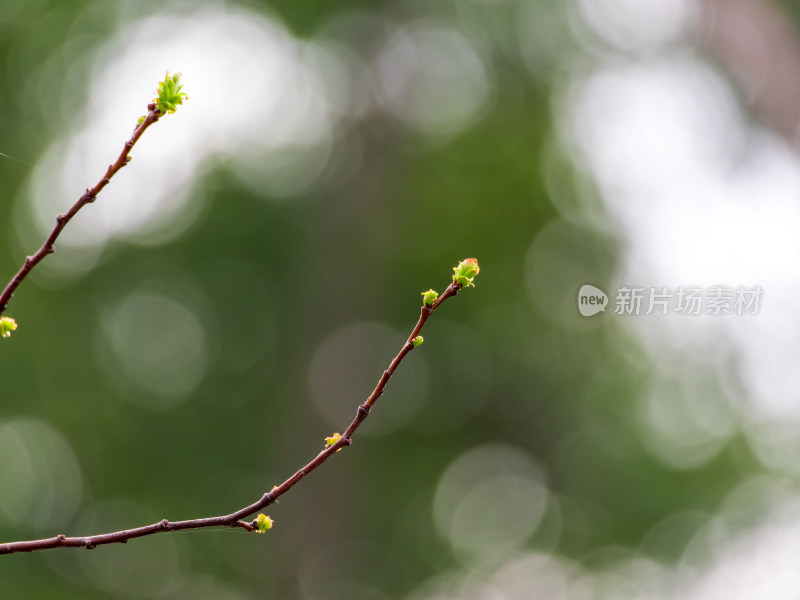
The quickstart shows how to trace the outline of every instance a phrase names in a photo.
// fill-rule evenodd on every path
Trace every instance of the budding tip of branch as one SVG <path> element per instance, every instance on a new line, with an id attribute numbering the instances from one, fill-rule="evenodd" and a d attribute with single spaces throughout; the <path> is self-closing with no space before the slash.
<path id="1" fill-rule="evenodd" d="M 461 261 L 457 266 L 453 268 L 454 273 L 453 278 L 453 282 L 459 291 L 463 286 L 474 287 L 473 279 L 477 276 L 480 270 L 477 259 L 473 258 L 468 258 Z"/>
<path id="2" fill-rule="evenodd" d="M 183 104 L 184 100 L 189 100 L 188 95 L 182 91 L 183 86 L 181 82 L 182 74 L 178 72 L 170 74 L 167 70 L 164 80 L 159 83 L 156 91 L 157 96 L 154 100 L 154 105 L 158 116 L 176 112 L 178 106 Z"/>
<path id="3" fill-rule="evenodd" d="M 428 289 L 430 290 L 420 293 L 423 297 L 423 302 L 424 306 L 428 307 L 432 307 L 435 303 L 438 298 L 438 293 L 432 289 Z"/>

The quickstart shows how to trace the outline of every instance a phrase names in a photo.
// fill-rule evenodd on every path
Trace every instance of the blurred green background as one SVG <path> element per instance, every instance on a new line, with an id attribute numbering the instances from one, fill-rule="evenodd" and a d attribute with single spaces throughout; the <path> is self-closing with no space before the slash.
<path id="1" fill-rule="evenodd" d="M 482 268 L 476 287 L 447 302 L 424 327 L 425 345 L 407 358 L 350 447 L 301 483 L 267 511 L 277 524 L 265 537 L 223 529 L 169 534 L 86 551 L 64 550 L 0 557 L 2 597 L 413 599 L 478 598 L 793 598 L 800 592 L 792 561 L 800 555 L 795 533 L 800 383 L 795 373 L 797 223 L 796 80 L 797 42 L 790 5 L 677 1 L 493 0 L 343 2 L 3 0 L 0 6 L 0 153 L 0 238 L 0 274 L 5 282 L 41 243 L 55 219 L 113 162 L 165 70 L 182 71 L 190 102 L 151 128 L 133 151 L 133 161 L 66 231 L 58 248 L 19 289 L 8 310 L 20 329 L 0 346 L 0 541 L 96 533 L 158 521 L 224 514 L 255 500 L 321 450 L 324 437 L 345 427 L 415 323 L 423 289 L 443 290 L 457 261 L 475 255 Z M 764 285 L 763 313 L 750 317 L 579 315 L 576 292 L 586 282 L 612 293 L 618 285 Z"/>

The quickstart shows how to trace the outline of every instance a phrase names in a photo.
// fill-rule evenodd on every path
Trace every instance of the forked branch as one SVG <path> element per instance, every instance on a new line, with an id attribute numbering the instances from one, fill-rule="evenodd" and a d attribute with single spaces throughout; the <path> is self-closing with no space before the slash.
<path id="1" fill-rule="evenodd" d="M 74 547 L 92 549 L 100 545 L 126 542 L 131 539 L 163 532 L 224 526 L 243 529 L 249 532 L 263 532 L 272 526 L 272 520 L 262 514 L 250 521 L 245 518 L 274 503 L 296 484 L 342 448 L 352 443 L 352 436 L 369 414 L 377 399 L 382 395 L 389 380 L 407 354 L 423 342 L 420 332 L 431 314 L 448 298 L 454 296 L 465 286 L 473 286 L 473 280 L 480 270 L 476 259 L 466 259 L 455 266 L 452 281 L 440 297 L 433 289 L 423 293 L 423 304 L 418 321 L 404 345 L 381 376 L 375 388 L 363 404 L 359 405 L 354 418 L 342 435 L 338 434 L 326 439 L 327 445 L 318 455 L 281 484 L 263 495 L 256 501 L 229 514 L 203 518 L 178 521 L 162 520 L 156 523 L 135 528 L 81 537 L 69 537 L 63 534 L 48 538 L 0 544 L 0 554 L 35 551 L 53 548 L 67 548 Z M 84 193 L 66 213 L 58 215 L 55 227 L 37 252 L 28 258 L 0 295 L 0 316 L 6 309 L 9 301 L 17 288 L 39 262 L 55 251 L 55 242 L 67 223 L 86 205 L 93 202 L 115 174 L 130 161 L 130 152 L 147 128 L 165 114 L 174 112 L 187 96 L 181 91 L 180 74 L 167 74 L 164 81 L 159 83 L 157 97 L 148 107 L 148 113 L 140 118 L 132 136 L 125 144 L 119 156 L 96 185 Z M 0 322 L 0 337 L 8 337 L 18 326 L 10 317 L 1 317 Z"/>

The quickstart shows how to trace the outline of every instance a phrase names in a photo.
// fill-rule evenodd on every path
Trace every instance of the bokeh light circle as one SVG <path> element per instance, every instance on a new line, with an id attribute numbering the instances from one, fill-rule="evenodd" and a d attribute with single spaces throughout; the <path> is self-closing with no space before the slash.
<path id="1" fill-rule="evenodd" d="M 140 406 L 155 409 L 167 409 L 185 400 L 204 378 L 208 362 L 208 345 L 203 321 L 195 309 L 182 298 L 174 298 L 156 290 L 158 286 L 146 285 L 127 294 L 103 313 L 102 321 L 103 340 L 110 350 L 117 368 L 111 375 L 124 392 L 131 386 L 149 393 L 145 394 L 124 394 L 120 397 Z M 100 347 L 101 360 L 108 360 Z"/>
<path id="2" fill-rule="evenodd" d="M 356 322 L 337 330 L 324 339 L 315 352 L 309 368 L 309 384 L 312 397 L 319 412 L 334 427 L 340 427 L 353 417 L 356 406 L 365 400 L 378 382 L 379 377 L 405 341 L 405 336 L 383 324 L 372 322 Z M 414 417 L 428 393 L 428 369 L 423 353 L 412 353 L 386 386 L 386 393 L 380 398 L 381 410 L 359 430 L 359 435 L 382 435 L 401 427 Z"/>
<path id="3" fill-rule="evenodd" d="M 174 597 L 170 594 L 181 585 L 189 567 L 189 554 L 182 551 L 182 542 L 176 534 L 150 536 L 145 541 L 132 540 L 122 548 L 107 547 L 91 552 L 84 552 L 78 555 L 79 566 L 84 573 L 83 581 L 90 582 L 96 588 L 118 597 L 135 598 Z M 83 511 L 76 525 L 77 530 L 86 532 L 113 531 L 127 527 L 157 522 L 162 516 L 153 512 L 142 504 L 128 498 L 107 500 L 90 506 Z"/>
<path id="4" fill-rule="evenodd" d="M 31 419 L 16 419 L 0 425 L 0 515 L 0 524 L 4 521 L 17 524 L 25 522 L 38 531 L 60 526 L 69 521 L 79 506 L 83 487 L 80 465 L 73 449 L 64 436 L 45 421 Z"/>
<path id="5" fill-rule="evenodd" d="M 377 56 L 375 67 L 375 86 L 378 99 L 393 115 L 424 133 L 437 136 L 454 134 L 471 124 L 480 116 L 489 98 L 491 89 L 488 67 L 468 39 L 454 29 L 427 22 L 416 22 L 397 30 Z"/>
<path id="6" fill-rule="evenodd" d="M 469 450 L 456 459 L 447 469 L 438 484 L 433 503 L 434 518 L 438 531 L 451 545 L 458 555 L 467 558 L 495 553 L 513 548 L 524 542 L 538 527 L 547 507 L 549 494 L 538 468 L 525 451 L 510 446 L 489 444 Z"/>

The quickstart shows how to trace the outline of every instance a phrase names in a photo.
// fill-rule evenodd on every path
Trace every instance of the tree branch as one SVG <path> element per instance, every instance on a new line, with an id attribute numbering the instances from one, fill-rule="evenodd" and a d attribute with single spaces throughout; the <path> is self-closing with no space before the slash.
<path id="1" fill-rule="evenodd" d="M 373 405 L 383 393 L 388 382 L 397 368 L 408 353 L 423 341 L 418 336 L 429 317 L 447 298 L 455 296 L 464 285 L 469 285 L 478 269 L 475 259 L 467 259 L 458 266 L 453 281 L 438 299 L 433 291 L 425 293 L 425 302 L 421 309 L 419 320 L 400 351 L 381 376 L 377 385 L 364 403 L 358 406 L 355 417 L 339 439 L 322 450 L 319 454 L 280 485 L 262 495 L 259 500 L 230 514 L 212 517 L 179 521 L 169 521 L 165 519 L 156 523 L 136 528 L 82 537 L 68 537 L 63 534 L 49 538 L 0 544 L 0 554 L 35 551 L 53 548 L 79 547 L 92 549 L 100 545 L 115 543 L 124 543 L 131 539 L 164 532 L 223 526 L 240 527 L 249 532 L 257 530 L 256 521 L 246 521 L 242 519 L 276 502 L 279 498 L 343 447 L 351 445 L 353 434 L 367 417 Z M 457 270 L 468 262 L 466 270 Z"/>
<path id="2" fill-rule="evenodd" d="M 0 295 L 0 316 L 7 309 L 7 305 L 20 283 L 24 280 L 37 264 L 43 260 L 46 256 L 55 252 L 55 242 L 67 223 L 85 206 L 95 201 L 97 196 L 119 170 L 130 162 L 131 158 L 129 154 L 131 150 L 147 128 L 158 120 L 162 113 L 158 109 L 156 103 L 148 104 L 148 113 L 142 122 L 137 125 L 131 138 L 126 142 L 117 160 L 109 166 L 105 174 L 92 189 L 87 189 L 66 213 L 57 215 L 55 226 L 44 243 L 34 255 L 26 257 L 22 266 Z"/>

